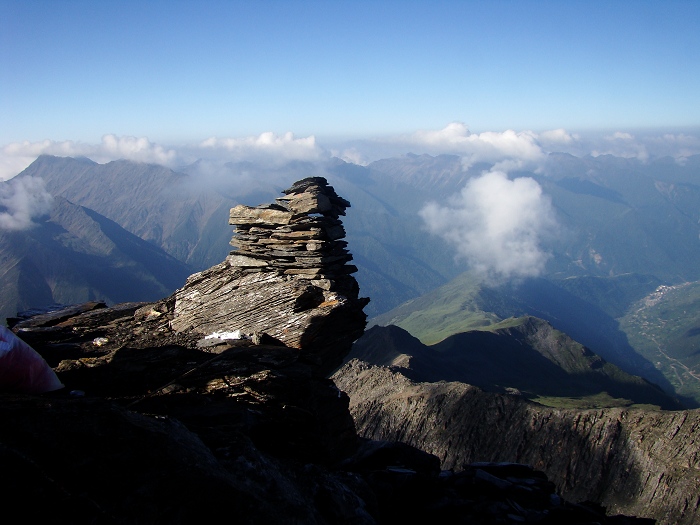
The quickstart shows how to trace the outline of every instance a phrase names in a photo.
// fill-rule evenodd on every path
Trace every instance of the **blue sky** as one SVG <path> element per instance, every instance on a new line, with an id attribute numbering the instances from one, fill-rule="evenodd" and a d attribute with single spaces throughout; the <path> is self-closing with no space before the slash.
<path id="1" fill-rule="evenodd" d="M 442 128 L 452 122 L 463 122 L 472 132 L 513 130 L 629 130 L 659 127 L 678 129 L 700 125 L 700 1 L 374 1 L 141 1 L 0 0 L 0 144 L 40 140 L 97 142 L 105 135 L 144 137 L 159 143 L 184 143 L 213 137 L 238 137 L 270 132 L 322 139 L 363 138 Z"/>

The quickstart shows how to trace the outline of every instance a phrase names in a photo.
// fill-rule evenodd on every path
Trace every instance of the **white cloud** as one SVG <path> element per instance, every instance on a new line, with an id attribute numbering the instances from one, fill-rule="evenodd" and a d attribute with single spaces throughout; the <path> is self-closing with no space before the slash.
<path id="1" fill-rule="evenodd" d="M 5 180 L 15 176 L 42 154 L 76 157 L 84 156 L 100 163 L 121 159 L 158 164 L 173 168 L 191 163 L 200 158 L 221 162 L 252 161 L 268 165 L 277 165 L 292 160 L 318 160 L 324 156 L 325 152 L 316 142 L 315 137 L 296 138 L 291 132 L 281 136 L 268 132 L 256 136 L 240 138 L 210 138 L 197 144 L 171 148 L 150 141 L 145 137 L 119 136 L 111 134 L 103 136 L 100 144 L 89 144 L 71 141 L 14 142 L 0 149 L 0 180 Z"/>
<path id="2" fill-rule="evenodd" d="M 0 183 L 0 229 L 13 231 L 24 230 L 32 226 L 34 219 L 50 212 L 53 200 L 52 196 L 45 190 L 44 181 L 38 177 L 23 177 Z"/>
<path id="3" fill-rule="evenodd" d="M 542 241 L 556 231 L 556 222 L 551 202 L 534 178 L 522 177 L 511 180 L 501 171 L 491 171 L 469 181 L 463 190 L 444 205 L 432 202 L 419 211 L 430 232 L 443 238 L 455 248 L 458 259 L 463 259 L 475 271 L 495 282 L 511 279 L 537 276 L 543 271 L 549 255 L 542 247 Z"/>
<path id="4" fill-rule="evenodd" d="M 647 148 L 657 156 L 670 156 L 682 163 L 691 156 L 700 154 L 700 137 L 681 133 L 677 134 L 666 133 L 660 136 L 650 137 L 647 141 Z"/>
<path id="5" fill-rule="evenodd" d="M 215 187 L 222 191 L 249 192 L 257 190 L 264 191 L 272 186 L 286 187 L 292 169 L 287 165 L 291 161 L 315 162 L 327 158 L 328 154 L 317 144 L 314 136 L 298 138 L 291 133 L 280 135 L 268 132 L 255 136 L 239 138 L 222 138 L 212 137 L 192 146 L 188 146 L 180 149 L 181 153 L 200 160 L 182 169 L 192 176 L 192 183 L 199 187 Z M 301 177 L 312 175 L 307 165 L 303 164 Z"/>
<path id="6" fill-rule="evenodd" d="M 119 159 L 125 159 L 148 163 L 160 164 L 167 166 L 171 166 L 180 160 L 177 152 L 173 149 L 169 149 L 157 144 L 151 142 L 145 137 L 118 136 L 111 134 L 103 136 L 101 143 L 92 154 L 91 158 L 97 162 L 109 161 Z"/>
<path id="7" fill-rule="evenodd" d="M 562 151 L 574 154 L 587 154 L 591 151 L 581 151 L 582 142 L 579 135 L 570 133 L 563 129 L 550 130 L 539 133 L 528 130 L 521 131 L 509 130 L 498 132 L 488 131 L 480 133 L 472 133 L 464 123 L 454 122 L 439 130 L 421 130 L 408 134 L 363 140 L 355 140 L 346 145 L 336 144 L 330 154 L 351 162 L 357 159 L 362 164 L 389 157 L 404 155 L 408 153 L 437 155 L 442 154 L 454 154 L 462 157 L 466 169 L 478 162 L 503 163 L 505 167 L 514 166 L 520 169 L 536 169 L 541 166 L 549 152 Z"/>
<path id="8" fill-rule="evenodd" d="M 494 165 L 493 169 L 507 172 L 517 169 L 540 171 L 544 166 L 548 154 L 554 152 L 568 153 L 577 156 L 608 154 L 628 158 L 636 158 L 643 162 L 656 157 L 670 156 L 680 161 L 692 155 L 700 154 L 700 135 L 647 132 L 635 134 L 625 131 L 617 131 L 606 135 L 591 133 L 586 134 L 572 133 L 562 128 L 538 132 L 532 130 L 471 133 L 464 123 L 454 122 L 439 130 L 421 130 L 412 134 L 371 141 L 357 142 L 355 148 L 366 158 L 371 156 L 371 160 L 408 153 L 426 153 L 435 155 L 444 153 L 460 155 L 465 169 L 480 161 Z"/>
<path id="9" fill-rule="evenodd" d="M 700 154 L 700 137 L 686 134 L 633 135 L 622 130 L 606 136 L 582 136 L 560 129 L 541 132 L 508 130 L 500 132 L 488 131 L 472 134 L 464 123 L 454 122 L 439 130 L 421 130 L 406 135 L 365 140 L 356 140 L 343 144 L 335 144 L 327 149 L 320 145 L 314 136 L 296 137 L 290 132 L 280 135 L 270 132 L 240 138 L 214 137 L 198 142 L 171 147 L 155 143 L 144 137 L 105 135 L 97 145 L 71 141 L 15 142 L 0 148 L 0 181 L 12 178 L 42 154 L 73 157 L 84 156 L 100 163 L 121 159 L 160 164 L 177 169 L 201 159 L 216 164 L 223 164 L 250 161 L 265 167 L 277 167 L 294 160 L 314 162 L 336 156 L 348 162 L 363 165 L 375 160 L 410 153 L 442 154 L 446 153 L 460 155 L 465 170 L 479 162 L 490 163 L 495 171 L 511 171 L 517 169 L 540 171 L 550 152 L 566 152 L 577 156 L 609 154 L 630 158 L 638 158 L 644 161 L 657 156 L 672 156 L 681 162 L 690 155 Z"/>
<path id="10" fill-rule="evenodd" d="M 290 132 L 280 136 L 269 131 L 256 136 L 241 138 L 220 138 L 212 137 L 199 143 L 196 150 L 203 157 L 214 157 L 235 161 L 253 160 L 259 162 L 277 164 L 292 160 L 302 160 L 311 161 L 318 160 L 325 156 L 324 149 L 317 145 L 315 136 L 297 138 Z"/>
<path id="11" fill-rule="evenodd" d="M 593 142 L 590 148 L 593 156 L 607 154 L 627 158 L 635 158 L 643 162 L 647 161 L 653 158 L 666 157 L 671 157 L 682 163 L 691 156 L 700 154 L 700 137 L 695 135 L 666 133 L 656 135 L 647 133 L 638 136 L 625 132 L 618 131 L 610 135 L 604 136 L 602 140 Z"/>
<path id="12" fill-rule="evenodd" d="M 366 156 L 355 147 L 351 147 L 341 151 L 335 150 L 331 150 L 330 153 L 331 156 L 339 158 L 344 161 L 350 163 L 362 166 L 366 166 L 369 162 Z"/>
<path id="13" fill-rule="evenodd" d="M 581 138 L 578 135 L 569 133 L 564 129 L 560 128 L 560 129 L 551 130 L 540 133 L 538 136 L 540 143 L 561 144 L 571 144 Z"/>
<path id="14" fill-rule="evenodd" d="M 441 130 L 419 131 L 403 140 L 408 143 L 432 153 L 451 153 L 461 155 L 466 169 L 477 162 L 488 162 L 517 161 L 520 166 L 540 162 L 545 158 L 545 153 L 539 144 L 535 133 L 530 131 L 516 132 L 512 130 L 507 130 L 503 132 L 493 132 L 471 133 L 464 124 L 455 122 L 450 124 Z"/>
<path id="15" fill-rule="evenodd" d="M 607 141 L 608 140 L 612 141 L 619 140 L 630 141 L 634 139 L 634 136 L 628 133 L 624 132 L 618 132 L 614 132 L 612 136 L 605 137 Z"/>
<path id="16" fill-rule="evenodd" d="M 139 138 L 126 136 L 120 137 L 110 134 L 102 137 L 101 144 L 89 144 L 72 141 L 64 141 L 60 142 L 48 140 L 37 142 L 24 141 L 12 143 L 3 147 L 0 151 L 0 180 L 5 180 L 11 178 L 20 172 L 42 154 L 71 157 L 87 157 L 99 163 L 103 163 L 119 159 L 127 159 L 142 162 L 153 163 L 172 166 L 181 161 L 177 152 L 173 149 L 168 149 L 160 145 L 152 143 L 146 138 Z"/>
<path id="17" fill-rule="evenodd" d="M 607 155 L 613 155 L 618 157 L 631 158 L 636 158 L 644 162 L 648 160 L 650 156 L 649 152 L 645 144 L 637 140 L 630 133 L 617 131 L 611 135 L 603 137 L 603 143 L 597 148 L 592 151 L 592 156 Z"/>

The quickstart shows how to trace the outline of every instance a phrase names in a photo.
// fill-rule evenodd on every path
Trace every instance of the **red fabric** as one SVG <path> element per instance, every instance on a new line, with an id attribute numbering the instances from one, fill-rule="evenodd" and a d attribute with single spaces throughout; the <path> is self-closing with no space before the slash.
<path id="1" fill-rule="evenodd" d="M 35 394 L 57 390 L 64 386 L 51 368 L 39 354 L 7 328 L 0 325 L 0 391 Z"/>

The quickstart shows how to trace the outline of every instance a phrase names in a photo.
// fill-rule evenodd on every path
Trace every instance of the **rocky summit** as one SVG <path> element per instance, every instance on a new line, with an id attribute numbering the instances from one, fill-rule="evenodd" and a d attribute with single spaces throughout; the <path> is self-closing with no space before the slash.
<path id="1" fill-rule="evenodd" d="M 299 350 L 303 359 L 313 363 L 320 374 L 326 374 L 339 365 L 353 342 L 361 336 L 367 323 L 363 309 L 370 299 L 358 297 L 359 287 L 352 274 L 358 269 L 347 263 L 353 258 L 346 248 L 345 231 L 339 218 L 351 204 L 338 195 L 323 177 L 310 177 L 297 182 L 274 203 L 252 207 L 240 205 L 231 209 L 229 223 L 237 227 L 231 243 L 236 249 L 220 264 L 190 277 L 183 288 L 175 292 L 174 315 L 171 325 L 175 331 L 193 330 L 204 335 L 235 331 L 245 337 L 258 337 Z"/>
<path id="2" fill-rule="evenodd" d="M 654 520 L 606 515 L 604 508 L 590 504 L 573 504 L 562 499 L 544 474 L 524 464 L 474 462 L 457 472 L 441 470 L 439 458 L 406 444 L 359 438 L 350 414 L 348 396 L 321 373 L 345 355 L 364 325 L 363 300 L 358 297 L 338 218 L 348 205 L 322 179 L 312 178 L 296 183 L 276 205 L 253 208 L 235 207 L 231 213 L 238 249 L 223 263 L 191 277 L 173 296 L 155 303 L 123 303 L 111 307 L 94 302 L 11 319 L 12 331 L 32 346 L 54 370 L 65 389 L 42 393 L 14 392 L 9 381 L 0 392 L 0 492 L 6 519 L 64 524 L 192 524 L 220 520 L 249 524 L 390 524 L 442 522 L 464 524 L 651 524 Z"/>

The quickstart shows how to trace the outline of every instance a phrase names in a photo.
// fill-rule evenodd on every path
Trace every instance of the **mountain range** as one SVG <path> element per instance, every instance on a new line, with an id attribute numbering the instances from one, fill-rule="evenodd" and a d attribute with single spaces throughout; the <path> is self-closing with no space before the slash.
<path id="1" fill-rule="evenodd" d="M 416 382 L 406 377 L 401 369 L 372 365 L 353 358 L 332 376 L 338 387 L 350 396 L 350 409 L 359 433 L 365 438 L 408 443 L 438 456 L 443 467 L 457 472 L 476 461 L 483 466 L 490 463 L 531 465 L 544 471 L 562 496 L 575 502 L 594 502 L 612 514 L 624 514 L 644 517 L 659 525 L 695 525 L 700 517 L 700 479 L 697 475 L 700 457 L 698 453 L 697 433 L 700 428 L 700 410 L 667 411 L 615 408 L 577 409 L 553 408 L 530 402 L 521 396 L 491 392 L 460 382 Z M 571 523 L 563 518 L 553 523 Z"/>
<path id="2" fill-rule="evenodd" d="M 184 284 L 185 275 L 222 260 L 229 251 L 228 208 L 235 203 L 259 204 L 302 175 L 324 175 L 352 205 L 343 221 L 362 293 L 372 298 L 373 327 L 356 343 L 353 354 L 377 365 L 352 359 L 332 377 L 348 396 L 355 427 L 364 438 L 409 442 L 436 455 L 450 471 L 433 479 L 463 480 L 465 472 L 505 491 L 528 489 L 486 472 L 513 460 L 545 471 L 561 494 L 573 501 L 593 501 L 609 510 L 653 518 L 663 524 L 696 522 L 699 510 L 697 468 L 698 410 L 677 410 L 695 405 L 699 324 L 698 225 L 700 162 L 696 156 L 681 164 L 662 159 L 646 163 L 606 156 L 582 158 L 553 154 L 541 170 L 497 175 L 494 165 L 466 165 L 460 157 L 412 155 L 359 166 L 333 159 L 320 163 L 294 163 L 269 169 L 249 164 L 226 164 L 215 169 L 198 163 L 178 170 L 120 160 L 102 165 L 83 159 L 41 157 L 18 176 L 43 180 L 55 206 L 23 231 L 2 231 L 1 258 L 5 311 L 27 304 L 104 299 L 107 303 L 161 299 Z M 117 369 L 127 372 L 131 382 L 114 382 L 130 414 L 135 401 L 148 419 L 160 407 L 180 407 L 170 422 L 182 429 L 198 425 L 222 462 L 245 470 L 234 487 L 258 478 L 244 452 L 252 442 L 287 457 L 289 444 L 281 434 L 309 453 L 299 465 L 320 452 L 315 442 L 297 439 L 315 425 L 308 409 L 333 403 L 333 418 L 321 417 L 323 441 L 335 448 L 338 436 L 354 436 L 344 394 L 295 364 L 300 354 L 270 343 L 243 352 L 237 343 L 224 343 L 230 352 L 201 347 L 202 333 L 174 334 L 175 301 L 166 299 L 153 304 L 131 303 L 107 309 L 101 322 L 91 314 L 83 319 L 17 333 L 50 339 L 43 351 L 57 361 L 66 381 L 76 372 L 93 371 L 91 388 L 98 393 Z M 527 246 L 538 249 L 542 267 L 501 281 L 464 263 L 464 254 L 480 262 L 479 253 L 459 245 L 460 218 L 471 217 L 469 194 L 487 173 L 503 184 L 525 178 L 524 188 L 538 190 L 536 211 L 551 215 L 558 230 Z M 383 483 L 385 473 L 375 469 L 368 475 L 378 486 L 411 500 L 411 469 L 389 460 L 391 476 L 400 475 L 401 491 Z M 252 359 L 242 378 L 240 362 L 232 364 L 237 381 L 198 374 L 215 361 Z M 323 387 L 298 405 L 282 403 L 281 390 L 294 397 L 311 384 Z M 198 273 L 193 280 L 221 294 L 215 271 Z M 426 205 L 452 219 L 434 228 L 427 224 Z M 232 425 L 230 407 L 240 403 L 233 420 L 253 427 L 249 438 Z M 43 408 L 28 425 L 36 429 L 53 403 L 37 397 Z M 100 497 L 82 476 L 75 493 Z M 511 498 L 507 512 L 533 517 Z M 261 402 L 271 405 L 269 419 L 259 426 Z M 74 357 L 82 354 L 97 357 L 94 369 Z M 210 409 L 191 411 L 200 394 Z M 108 354 L 94 339 L 107 333 Z M 229 408 L 211 407 L 210 393 Z M 93 400 L 67 397 L 66 406 Z M 12 412 L 20 423 L 27 411 L 20 408 Z M 560 506 L 561 500 L 547 496 L 548 505 Z M 52 458 L 63 458 L 64 441 Z M 23 441 L 10 435 L 19 452 Z M 162 366 L 173 357 L 179 367 Z M 82 445 L 73 457 L 85 458 Z"/>
<path id="3" fill-rule="evenodd" d="M 666 157 L 646 162 L 604 155 L 582 157 L 553 153 L 539 169 L 511 171 L 509 179 L 526 178 L 535 181 L 550 204 L 558 230 L 541 242 L 546 264 L 535 278 L 527 276 L 504 283 L 480 282 L 478 299 L 462 276 L 468 267 L 457 255 L 460 247 L 429 231 L 421 212 L 429 202 L 447 208 L 456 206 L 464 186 L 495 167 L 487 164 L 465 165 L 462 158 L 452 155 L 412 155 L 380 160 L 363 167 L 333 158 L 322 162 L 293 162 L 272 168 L 248 163 L 232 163 L 213 167 L 200 162 L 174 170 L 165 167 L 122 160 L 100 165 L 89 160 L 41 156 L 17 177 L 42 177 L 49 193 L 97 213 L 197 271 L 219 262 L 227 255 L 231 227 L 226 225 L 228 209 L 238 203 L 253 205 L 270 200 L 294 178 L 322 174 L 353 204 L 343 219 L 362 294 L 373 299 L 365 311 L 380 325 L 392 319 L 427 343 L 511 317 L 531 315 L 547 320 L 555 328 L 568 334 L 607 361 L 681 396 L 689 407 L 700 402 L 700 386 L 696 358 L 700 317 L 695 302 L 686 303 L 683 332 L 664 340 L 663 353 L 645 344 L 634 305 L 666 287 L 699 282 L 700 156 L 689 157 L 682 163 Z M 406 319 L 425 316 L 430 338 Z M 30 296 L 23 304 L 59 300 L 46 294 Z M 666 301 L 683 302 L 679 294 L 666 294 Z M 20 304 L 12 298 L 6 312 Z M 398 306 L 405 314 L 388 313 Z M 422 313 L 407 314 L 413 306 Z M 646 315 L 658 315 L 647 308 Z"/>
<path id="4" fill-rule="evenodd" d="M 134 300 L 156 300 L 180 285 L 192 271 L 188 265 L 167 254 L 157 247 L 127 231 L 114 222 L 90 209 L 72 203 L 61 197 L 55 197 L 50 215 L 41 218 L 35 226 L 23 231 L 0 231 L 0 286 L 3 291 L 0 315 L 11 318 L 21 311 L 57 304 L 71 304 L 94 300 L 116 303 Z"/>

